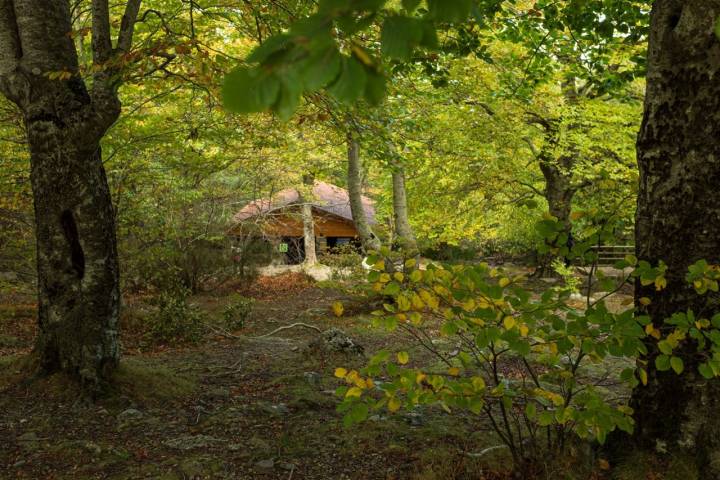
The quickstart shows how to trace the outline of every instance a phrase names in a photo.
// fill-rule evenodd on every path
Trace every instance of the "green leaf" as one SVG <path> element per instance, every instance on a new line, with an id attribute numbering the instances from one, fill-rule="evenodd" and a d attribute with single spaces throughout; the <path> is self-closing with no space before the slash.
<path id="1" fill-rule="evenodd" d="M 421 2 L 421 0 L 402 0 L 402 4 L 403 8 L 409 12 L 411 12 L 415 10 Z"/>
<path id="2" fill-rule="evenodd" d="M 684 369 L 684 365 L 683 361 L 680 357 L 676 357 L 674 356 L 670 358 L 670 364 L 672 368 L 677 374 L 681 374 Z"/>
<path id="3" fill-rule="evenodd" d="M 303 90 L 303 84 L 298 74 L 294 71 L 288 71 L 282 78 L 282 85 L 278 99 L 273 108 L 282 121 L 286 121 L 293 115 L 300 102 Z"/>
<path id="4" fill-rule="evenodd" d="M 439 21 L 444 22 L 461 22 L 467 19 L 471 11 L 472 5 L 472 0 L 427 0 L 428 5 L 429 15 Z"/>
<path id="5" fill-rule="evenodd" d="M 711 367 L 706 363 L 703 363 L 698 366 L 698 370 L 701 375 L 708 380 L 714 378 L 714 373 Z"/>
<path id="6" fill-rule="evenodd" d="M 253 50 L 246 59 L 247 63 L 261 63 L 266 61 L 269 57 L 278 52 L 285 50 L 290 43 L 290 36 L 285 34 L 278 34 L 270 37 L 264 42 Z"/>
<path id="7" fill-rule="evenodd" d="M 402 60 L 406 61 L 410 59 L 414 47 L 418 45 L 423 37 L 423 30 L 419 20 L 399 15 L 392 15 L 387 18 L 382 27 L 381 37 L 382 51 L 383 55 L 389 58 Z"/>
<path id="8" fill-rule="evenodd" d="M 324 87 L 336 79 L 340 71 L 342 61 L 342 57 L 336 47 L 333 46 L 311 56 L 299 66 L 303 82 L 307 90 L 312 91 L 317 90 Z"/>
<path id="9" fill-rule="evenodd" d="M 276 101 L 280 88 L 280 81 L 274 75 L 260 74 L 257 70 L 244 67 L 239 67 L 226 75 L 222 89 L 223 104 L 230 110 L 239 113 L 247 113 L 260 112 L 268 109 Z"/>
<path id="10" fill-rule="evenodd" d="M 655 365 L 658 371 L 666 371 L 670 369 L 671 368 L 670 361 L 670 357 L 666 355 L 662 354 L 664 355 L 659 355 L 655 360 Z"/>
<path id="11" fill-rule="evenodd" d="M 386 79 L 383 74 L 372 71 L 368 71 L 367 82 L 365 90 L 365 97 L 368 103 L 374 106 L 379 105 L 385 97 L 386 93 Z"/>
<path id="12" fill-rule="evenodd" d="M 328 89 L 331 94 L 341 102 L 350 103 L 354 102 L 364 93 L 367 80 L 367 75 L 362 64 L 352 57 L 343 57 L 341 73 L 337 79 Z"/>

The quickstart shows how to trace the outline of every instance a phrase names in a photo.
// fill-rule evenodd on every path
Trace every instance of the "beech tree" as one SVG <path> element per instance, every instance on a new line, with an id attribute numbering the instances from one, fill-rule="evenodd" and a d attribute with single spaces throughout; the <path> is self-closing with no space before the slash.
<path id="1" fill-rule="evenodd" d="M 117 93 L 122 56 L 130 51 L 141 0 L 127 0 L 114 45 L 108 0 L 92 0 L 92 74 L 81 73 L 78 55 L 72 36 L 71 6 L 69 1 L 0 0 L 0 92 L 17 106 L 22 113 L 30 152 L 31 180 L 34 203 L 37 252 L 39 327 L 36 349 L 43 372 L 66 371 L 92 390 L 101 386 L 119 362 L 118 324 L 120 296 L 114 213 L 102 160 L 100 141 L 120 114 L 121 106 Z"/>
<path id="2" fill-rule="evenodd" d="M 702 258 L 712 264 L 720 263 L 720 208 L 715 195 L 720 176 L 720 147 L 717 141 L 720 130 L 720 84 L 716 79 L 720 66 L 720 42 L 716 35 L 717 20 L 720 15 L 720 0 L 658 0 L 653 4 L 648 55 L 648 77 L 644 117 L 637 145 L 637 154 L 640 176 L 636 229 L 637 256 L 654 264 L 663 261 L 667 266 L 667 287 L 659 291 L 651 286 L 636 285 L 636 301 L 646 296 L 650 301 L 647 311 L 657 326 L 673 314 L 691 309 L 699 315 L 712 314 L 717 308 L 711 297 L 698 295 L 685 279 L 689 266 Z M 637 387 L 631 403 L 635 410 L 636 427 L 635 436 L 643 447 L 672 450 L 680 447 L 697 455 L 702 480 L 720 478 L 720 423 L 717 413 L 720 402 L 720 386 L 716 380 L 705 380 L 696 372 L 700 358 L 688 348 L 683 356 L 685 368 L 682 376 L 656 370 L 654 360 L 659 354 L 656 348 L 649 355 L 649 379 L 647 387 Z"/>

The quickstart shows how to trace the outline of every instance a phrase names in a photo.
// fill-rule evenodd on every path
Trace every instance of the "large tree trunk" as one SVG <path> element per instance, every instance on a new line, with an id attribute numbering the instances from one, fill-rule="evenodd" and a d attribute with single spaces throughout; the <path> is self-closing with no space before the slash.
<path id="1" fill-rule="evenodd" d="M 380 243 L 377 238 L 373 233 L 368 222 L 362 200 L 362 167 L 359 152 L 359 145 L 354 135 L 350 132 L 347 137 L 348 159 L 348 171 L 347 176 L 350 205 L 354 223 L 359 235 L 364 252 L 380 249 Z"/>
<path id="2" fill-rule="evenodd" d="M 543 120 L 542 125 L 545 130 L 545 142 L 543 148 L 538 154 L 539 165 L 545 181 L 545 188 L 543 193 L 548 205 L 549 212 L 563 227 L 562 234 L 568 237 L 571 235 L 572 227 L 570 218 L 572 207 L 572 201 L 577 189 L 573 182 L 573 168 L 577 157 L 572 152 L 554 159 L 554 151 L 558 148 L 559 138 L 559 125 L 557 120 Z M 550 265 L 557 255 L 545 254 L 538 259 L 538 266 L 535 273 L 536 276 L 543 276 L 550 270 Z"/>
<path id="3" fill-rule="evenodd" d="M 77 52 L 69 34 L 72 30 L 70 9 L 67 1 L 35 2 L 28 0 L 0 0 L 0 92 L 16 104 L 23 114 L 31 156 L 31 180 L 34 198 L 37 247 L 39 330 L 36 347 L 42 369 L 46 372 L 62 370 L 77 378 L 90 390 L 96 390 L 108 379 L 119 359 L 118 327 L 119 303 L 118 261 L 111 198 L 101 159 L 100 140 L 121 112 L 116 90 L 119 72 L 107 63 L 129 50 L 141 0 L 128 0 L 115 49 L 112 48 L 107 0 L 92 1 L 93 62 L 102 66 L 94 75 L 92 92 L 88 91 L 80 75 Z M 63 78 L 51 79 L 50 72 L 67 72 Z"/>
<path id="4" fill-rule="evenodd" d="M 32 168 L 31 179 L 35 205 L 40 333 L 37 339 L 37 348 L 43 369 L 48 372 L 63 370 L 95 385 L 107 378 L 119 361 L 118 325 L 119 309 L 119 281 L 113 209 L 98 144 L 79 146 L 80 140 L 68 136 L 61 127 L 50 122 L 27 119 Z"/>
<path id="5" fill-rule="evenodd" d="M 713 31 L 720 12 L 720 0 L 656 0 L 652 9 L 644 119 L 637 144 L 640 181 L 636 222 L 636 246 L 638 258 L 657 264 L 661 259 L 668 265 L 666 290 L 658 291 L 652 287 L 636 286 L 636 300 L 646 296 L 652 301 L 646 310 L 658 327 L 672 313 L 689 309 L 708 317 L 717 309 L 717 301 L 713 302 L 706 296 L 700 297 L 687 285 L 684 279 L 688 266 L 702 258 L 714 263 L 720 262 L 720 203 L 716 197 L 720 178 L 720 44 Z M 634 391 L 631 404 L 635 410 L 636 425 L 635 438 L 643 447 L 654 448 L 661 446 L 670 452 L 685 451 L 697 455 L 702 479 L 720 479 L 720 387 L 718 380 L 705 381 L 697 373 L 697 356 L 684 354 L 685 370 L 680 377 L 672 372 L 659 372 L 654 369 L 654 358 L 658 353 L 650 342 L 648 387 L 639 387 Z"/>
<path id="6" fill-rule="evenodd" d="M 411 251 L 417 248 L 416 240 L 409 221 L 406 187 L 405 182 L 406 179 L 404 166 L 396 162 L 393 166 L 392 174 L 393 194 L 393 208 L 395 224 L 395 232 L 399 246 L 404 250 Z"/>

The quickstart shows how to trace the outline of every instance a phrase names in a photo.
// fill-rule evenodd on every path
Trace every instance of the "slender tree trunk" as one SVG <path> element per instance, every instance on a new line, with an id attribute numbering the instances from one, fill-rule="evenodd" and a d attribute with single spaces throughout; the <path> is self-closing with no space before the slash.
<path id="1" fill-rule="evenodd" d="M 720 75 L 720 44 L 714 33 L 715 22 L 720 14 L 720 0 L 656 0 L 652 8 L 645 112 L 637 146 L 640 177 L 636 223 L 636 246 L 638 258 L 656 264 L 661 260 L 667 264 L 667 288 L 662 291 L 636 284 L 636 305 L 641 308 L 638 298 L 647 297 L 652 301 L 646 310 L 658 327 L 673 313 L 690 309 L 706 318 L 717 311 L 717 297 L 697 295 L 684 280 L 688 266 L 701 258 L 715 264 L 720 262 L 720 203 L 717 199 L 717 189 L 720 184 Z M 655 347 L 650 343 L 648 387 L 637 387 L 633 393 L 631 404 L 635 410 L 636 427 L 635 438 L 641 446 L 654 449 L 660 447 L 674 453 L 682 450 L 696 456 L 703 480 L 720 479 L 720 385 L 718 380 L 705 381 L 697 373 L 697 355 L 684 354 L 685 370 L 680 377 L 672 372 L 659 372 L 654 369 Z"/>
<path id="2" fill-rule="evenodd" d="M 317 264 L 316 245 L 315 239 L 314 224 L 312 209 L 312 205 L 305 201 L 302 206 L 302 215 L 303 225 L 304 243 L 305 255 L 304 264 L 309 266 Z"/>
<path id="3" fill-rule="evenodd" d="M 404 167 L 396 162 L 393 166 L 392 174 L 393 192 L 393 207 L 395 226 L 395 231 L 399 246 L 405 250 L 410 251 L 417 249 L 416 240 L 409 221 L 405 180 L 406 180 Z"/>
<path id="4" fill-rule="evenodd" d="M 304 264 L 310 266 L 317 264 L 316 246 L 313 214 L 312 209 L 314 179 L 314 175 L 305 175 L 303 179 L 304 184 L 309 193 L 301 195 L 302 203 L 301 214 L 303 225 L 303 235 L 305 255 Z"/>
<path id="5" fill-rule="evenodd" d="M 140 0 L 128 0 L 118 36 L 116 49 L 112 47 L 107 1 L 97 0 L 92 1 L 93 63 L 101 66 L 94 75 L 92 91 L 88 91 L 80 72 L 75 46 L 68 33 L 72 31 L 69 1 L 35 2 L 28 0 L 0 0 L 0 92 L 17 105 L 23 115 L 30 152 L 37 244 L 39 331 L 36 348 L 44 372 L 63 370 L 78 379 L 92 392 L 107 381 L 119 359 L 118 320 L 120 303 L 117 253 L 113 208 L 101 157 L 100 140 L 121 112 L 116 90 L 119 72 L 109 64 L 113 57 L 129 52 Z M 64 78 L 50 79 L 50 72 L 66 72 Z"/>
<path id="6" fill-rule="evenodd" d="M 348 171 L 347 176 L 350 205 L 354 223 L 359 234 L 364 252 L 380 249 L 380 243 L 373 233 L 368 222 L 362 200 L 362 167 L 359 152 L 359 144 L 353 134 L 350 132 L 347 137 L 348 159 Z"/>

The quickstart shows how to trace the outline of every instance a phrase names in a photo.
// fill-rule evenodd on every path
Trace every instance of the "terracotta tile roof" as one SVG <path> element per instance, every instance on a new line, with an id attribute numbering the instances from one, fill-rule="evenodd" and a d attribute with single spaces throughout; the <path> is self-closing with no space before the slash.
<path id="1" fill-rule="evenodd" d="M 315 181 L 313 188 L 314 201 L 312 206 L 319 210 L 327 212 L 351 221 L 353 220 L 348 193 L 346 189 L 321 181 Z M 289 188 L 279 192 L 271 199 L 261 199 L 251 202 L 234 215 L 234 221 L 241 222 L 253 217 L 271 212 L 299 202 L 300 194 L 296 188 Z M 375 216 L 374 202 L 363 195 L 362 200 L 367 219 L 372 224 L 376 223 Z"/>

